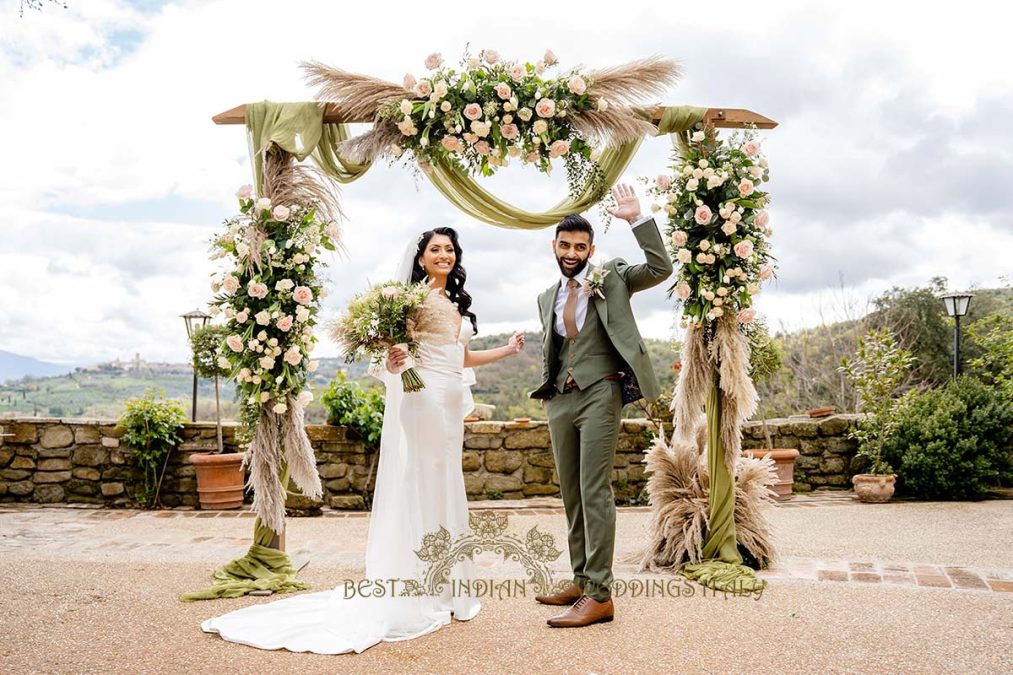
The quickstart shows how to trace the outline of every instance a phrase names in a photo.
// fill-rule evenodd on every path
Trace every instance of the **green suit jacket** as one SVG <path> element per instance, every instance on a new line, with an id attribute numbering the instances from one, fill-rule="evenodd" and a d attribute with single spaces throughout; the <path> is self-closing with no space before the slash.
<path id="1" fill-rule="evenodd" d="M 604 278 L 603 299 L 594 294 L 592 298 L 598 317 L 615 349 L 632 370 L 646 399 L 654 400 L 661 394 L 661 388 L 635 321 L 630 302 L 631 294 L 659 285 L 671 275 L 673 267 L 654 219 L 650 218 L 631 230 L 645 255 L 646 263 L 631 265 L 620 257 L 609 261 L 602 266 L 610 273 Z M 532 399 L 547 399 L 556 394 L 555 383 L 559 365 L 559 357 L 556 342 L 553 338 L 555 317 L 555 302 L 560 285 L 558 281 L 538 296 L 538 305 L 543 331 L 543 365 L 541 385 L 529 394 Z"/>

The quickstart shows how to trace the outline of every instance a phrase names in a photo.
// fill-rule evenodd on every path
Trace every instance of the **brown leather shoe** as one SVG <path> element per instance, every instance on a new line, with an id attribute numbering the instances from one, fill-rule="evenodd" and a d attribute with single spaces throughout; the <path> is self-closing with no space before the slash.
<path id="1" fill-rule="evenodd" d="M 548 619 L 548 625 L 554 627 L 582 627 L 601 622 L 611 622 L 614 617 L 614 608 L 611 598 L 604 602 L 599 602 L 588 596 L 581 596 L 577 602 L 569 609 L 561 614 Z"/>
<path id="2" fill-rule="evenodd" d="M 569 588 L 559 593 L 548 595 L 536 595 L 535 600 L 540 603 L 548 605 L 554 605 L 558 606 L 567 605 L 573 605 L 582 595 L 582 591 L 580 587 L 575 584 L 571 584 Z"/>

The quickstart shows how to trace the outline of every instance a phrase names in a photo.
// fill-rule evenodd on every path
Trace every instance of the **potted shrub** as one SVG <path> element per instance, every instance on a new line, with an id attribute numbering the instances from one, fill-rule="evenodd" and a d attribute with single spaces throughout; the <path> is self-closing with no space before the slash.
<path id="1" fill-rule="evenodd" d="M 130 462 L 141 472 L 143 484 L 134 494 L 135 501 L 143 508 L 155 508 L 159 506 L 160 490 L 171 452 L 180 442 L 179 430 L 184 426 L 186 414 L 177 401 L 164 399 L 153 391 L 148 391 L 145 396 L 127 401 L 125 411 L 119 420 L 119 426 L 124 432 L 121 440 L 131 449 Z"/>
<path id="2" fill-rule="evenodd" d="M 215 387 L 217 452 L 193 454 L 189 457 L 196 470 L 198 496 L 202 509 L 234 509 L 242 506 L 244 497 L 245 475 L 243 464 L 244 453 L 225 453 L 223 444 L 220 405 L 219 376 L 226 377 L 231 373 L 230 361 L 221 353 L 227 333 L 224 326 L 210 325 L 195 331 L 191 339 L 193 366 L 198 376 L 213 379 Z"/>
<path id="3" fill-rule="evenodd" d="M 877 503 L 886 502 L 893 496 L 896 476 L 883 454 L 884 445 L 897 421 L 898 400 L 896 394 L 910 372 L 914 360 L 910 352 L 900 347 L 892 333 L 886 328 L 872 331 L 860 339 L 854 359 L 844 358 L 840 369 L 852 384 L 858 396 L 858 411 L 864 413 L 849 436 L 859 442 L 858 455 L 870 462 L 870 472 L 853 476 L 852 481 L 859 501 Z"/>

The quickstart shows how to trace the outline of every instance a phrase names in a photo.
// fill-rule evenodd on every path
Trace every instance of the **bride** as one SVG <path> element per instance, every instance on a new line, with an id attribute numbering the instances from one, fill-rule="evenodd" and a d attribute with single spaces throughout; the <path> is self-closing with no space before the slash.
<path id="1" fill-rule="evenodd" d="M 440 595 L 402 595 L 403 581 L 423 578 L 426 565 L 416 556 L 425 536 L 445 528 L 453 539 L 468 533 L 468 508 L 462 469 L 463 418 L 474 406 L 468 386 L 474 382 L 470 368 L 488 364 L 518 353 L 524 347 L 524 333 L 515 333 L 503 347 L 480 351 L 469 350 L 469 341 L 478 329 L 476 315 L 469 310 L 473 300 L 464 287 L 466 277 L 456 230 L 442 227 L 425 232 L 406 249 L 396 280 L 415 282 L 427 281 L 433 290 L 413 317 L 420 347 L 415 366 L 426 387 L 420 391 L 404 394 L 398 373 L 408 364 L 409 354 L 396 348 L 389 350 L 385 373 L 378 367 L 372 374 L 382 378 L 386 387 L 385 412 L 372 513 L 370 517 L 365 565 L 368 590 L 362 594 L 351 590 L 360 584 L 349 583 L 329 591 L 303 594 L 265 604 L 251 606 L 202 622 L 202 631 L 218 633 L 226 640 L 260 648 L 331 654 L 363 651 L 381 641 L 408 640 L 433 631 L 455 620 L 470 620 L 482 608 L 477 599 L 452 593 L 461 583 L 444 584 Z M 469 560 L 453 567 L 450 580 L 467 580 L 473 576 Z"/>

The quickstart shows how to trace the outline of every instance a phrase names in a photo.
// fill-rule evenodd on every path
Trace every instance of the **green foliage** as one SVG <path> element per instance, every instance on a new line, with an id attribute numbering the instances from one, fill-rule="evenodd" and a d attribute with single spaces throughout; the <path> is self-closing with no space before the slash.
<path id="1" fill-rule="evenodd" d="M 750 343 L 750 373 L 755 385 L 767 380 L 783 367 L 785 355 L 783 346 L 780 341 L 771 338 L 766 323 L 759 318 L 744 326 L 743 329 Z"/>
<path id="2" fill-rule="evenodd" d="M 971 324 L 968 328 L 968 335 L 971 341 L 980 347 L 982 354 L 968 363 L 969 367 L 984 380 L 992 385 L 1008 400 L 1013 400 L 1013 312 L 994 312 Z"/>
<path id="3" fill-rule="evenodd" d="M 364 391 L 357 382 L 349 382 L 343 372 L 338 372 L 328 391 L 321 397 L 328 414 L 328 424 L 343 426 L 353 430 L 366 443 L 375 449 L 379 446 L 382 429 L 385 402 L 384 395 L 376 390 Z"/>
<path id="4" fill-rule="evenodd" d="M 882 451 L 885 458 L 898 469 L 898 488 L 914 496 L 927 499 L 964 499 L 982 497 L 990 486 L 1013 479 L 1010 450 L 1013 445 L 1013 401 L 975 378 L 964 376 L 942 388 L 909 393 L 898 408 L 897 421 L 888 434 Z"/>
<path id="5" fill-rule="evenodd" d="M 485 495 L 487 500 L 502 500 L 503 496 L 502 492 L 497 490 L 493 490 L 491 491 L 487 491 Z"/>
<path id="6" fill-rule="evenodd" d="M 883 445 L 896 421 L 897 402 L 895 395 L 910 371 L 914 359 L 908 351 L 899 347 L 894 335 L 886 328 L 872 331 L 859 340 L 855 357 L 842 359 L 841 371 L 845 374 L 859 395 L 860 406 L 859 411 L 865 413 L 849 436 L 859 441 L 859 455 L 868 458 L 872 463 L 872 474 L 892 474 L 892 468 L 882 455 Z"/>
<path id="7" fill-rule="evenodd" d="M 169 454 L 180 442 L 179 432 L 186 419 L 185 412 L 177 401 L 164 399 L 164 393 L 157 394 L 150 389 L 143 397 L 127 401 L 125 412 L 119 421 L 119 426 L 125 432 L 121 440 L 132 449 L 131 460 L 143 475 L 143 491 L 134 495 L 140 506 L 153 507 L 158 506 L 158 492 Z"/>
<path id="8" fill-rule="evenodd" d="M 190 340 L 192 356 L 192 364 L 194 369 L 200 377 L 211 378 L 216 376 L 227 377 L 231 374 L 231 366 L 224 354 L 225 340 L 229 333 L 226 327 L 221 325 L 209 325 L 196 330 Z M 219 363 L 219 358 L 224 358 L 225 367 Z"/>

